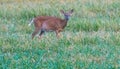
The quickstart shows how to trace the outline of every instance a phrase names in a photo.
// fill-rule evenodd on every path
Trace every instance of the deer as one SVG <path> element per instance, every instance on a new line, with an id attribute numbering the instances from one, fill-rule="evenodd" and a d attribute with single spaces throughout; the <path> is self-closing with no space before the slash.
<path id="1" fill-rule="evenodd" d="M 41 16 L 34 18 L 33 19 L 29 24 L 29 26 L 33 23 L 34 23 L 35 29 L 33 33 L 32 34 L 32 40 L 36 34 L 38 34 L 39 31 L 40 33 L 38 38 L 40 39 L 44 33 L 50 31 L 54 31 L 56 33 L 56 37 L 59 38 L 60 36 L 60 32 L 62 32 L 67 25 L 67 23 L 69 19 L 73 12 L 73 9 L 67 12 L 65 12 L 62 10 L 59 11 L 64 15 L 64 19 L 58 17 L 50 16 Z"/>

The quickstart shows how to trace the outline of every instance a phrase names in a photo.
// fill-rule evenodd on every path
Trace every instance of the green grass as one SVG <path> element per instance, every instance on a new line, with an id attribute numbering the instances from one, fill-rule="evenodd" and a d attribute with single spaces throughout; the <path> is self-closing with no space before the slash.
<path id="1" fill-rule="evenodd" d="M 0 56 L 0 69 L 119 69 L 120 67 L 120 1 L 118 0 L 75 0 L 66 0 L 68 1 L 60 0 L 34 0 L 36 1 L 28 0 L 1 0 L 0 3 Z M 39 40 L 36 35 L 34 40 L 31 39 L 31 35 L 34 29 L 34 26 L 28 27 L 28 24 L 32 18 L 41 15 L 55 16 L 63 18 L 63 15 L 59 13 L 61 9 L 68 10 L 72 9 L 73 7 L 74 11 L 74 12 L 67 25 L 67 26 L 62 33 L 61 31 L 61 36 L 58 40 L 54 32 L 48 32 L 43 36 L 41 40 Z"/>

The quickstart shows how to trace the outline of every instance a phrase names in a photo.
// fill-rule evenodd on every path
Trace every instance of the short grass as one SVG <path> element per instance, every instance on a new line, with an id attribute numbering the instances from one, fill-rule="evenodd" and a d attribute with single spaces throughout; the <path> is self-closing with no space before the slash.
<path id="1" fill-rule="evenodd" d="M 118 0 L 65 0 L 33 0 L 1 0 L 0 3 L 0 69 L 120 69 L 120 1 Z M 41 40 L 37 39 L 37 35 L 34 40 L 31 40 L 31 35 L 34 29 L 34 26 L 28 27 L 28 23 L 29 23 L 31 19 L 39 15 L 42 15 L 55 16 L 63 18 L 59 11 L 62 9 L 66 10 L 74 9 L 74 11 L 73 15 L 69 21 L 66 28 L 64 30 L 61 34 L 61 38 L 57 39 L 55 34 L 52 32 L 45 33 L 45 34 Z"/>

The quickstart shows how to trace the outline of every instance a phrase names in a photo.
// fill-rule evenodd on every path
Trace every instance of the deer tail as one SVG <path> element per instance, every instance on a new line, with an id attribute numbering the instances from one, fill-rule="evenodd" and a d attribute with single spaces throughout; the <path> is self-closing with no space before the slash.
<path id="1" fill-rule="evenodd" d="M 32 26 L 31 25 L 34 21 L 34 17 L 28 25 L 28 26 Z"/>

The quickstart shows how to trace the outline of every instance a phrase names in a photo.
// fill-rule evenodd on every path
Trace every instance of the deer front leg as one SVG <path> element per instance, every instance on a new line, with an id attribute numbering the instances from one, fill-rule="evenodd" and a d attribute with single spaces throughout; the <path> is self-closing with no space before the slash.
<path id="1" fill-rule="evenodd" d="M 59 38 L 60 38 L 61 34 L 59 33 L 63 30 L 61 29 L 55 31 L 56 33 L 56 37 Z"/>

